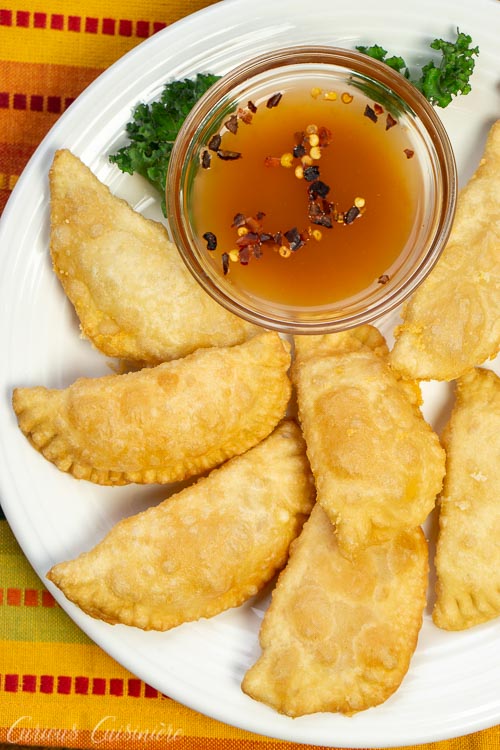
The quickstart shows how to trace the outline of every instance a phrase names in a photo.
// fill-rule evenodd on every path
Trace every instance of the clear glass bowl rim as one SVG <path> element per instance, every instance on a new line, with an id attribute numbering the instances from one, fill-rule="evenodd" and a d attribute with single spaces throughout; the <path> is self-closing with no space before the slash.
<path id="1" fill-rule="evenodd" d="M 452 146 L 444 125 L 433 107 L 418 89 L 402 75 L 385 64 L 358 51 L 320 45 L 300 45 L 280 48 L 250 59 L 222 75 L 197 102 L 183 123 L 172 149 L 166 183 L 166 204 L 168 228 L 172 239 L 189 271 L 210 296 L 231 312 L 255 324 L 287 333 L 314 334 L 333 332 L 375 321 L 398 307 L 409 297 L 428 275 L 441 255 L 450 233 L 456 208 L 457 188 L 457 170 Z M 190 239 L 184 225 L 182 200 L 186 167 L 185 158 L 192 140 L 208 117 L 214 118 L 218 108 L 234 88 L 274 69 L 281 72 L 289 65 L 327 64 L 347 73 L 359 74 L 390 90 L 420 122 L 431 141 L 439 168 L 437 172 L 437 187 L 443 199 L 435 210 L 437 215 L 435 232 L 428 239 L 424 257 L 402 284 L 374 303 L 342 316 L 337 314 L 320 318 L 304 319 L 303 315 L 293 318 L 267 303 L 265 309 L 250 308 L 238 298 L 237 289 L 232 294 L 222 275 L 208 273 Z"/>

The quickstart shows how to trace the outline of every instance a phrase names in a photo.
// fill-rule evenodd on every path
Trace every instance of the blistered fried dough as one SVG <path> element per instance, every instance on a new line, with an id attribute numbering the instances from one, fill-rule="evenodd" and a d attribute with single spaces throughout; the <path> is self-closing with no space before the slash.
<path id="1" fill-rule="evenodd" d="M 423 418 L 415 398 L 415 391 L 395 376 L 388 365 L 379 334 L 361 340 L 357 331 L 319 336 L 299 336 L 295 338 L 296 357 L 292 372 L 297 389 L 299 415 L 317 488 L 317 499 L 336 526 L 339 544 L 344 554 L 351 556 L 368 545 L 379 543 L 401 530 L 409 530 L 422 523 L 434 506 L 436 497 L 442 486 L 445 457 L 437 437 Z"/>
<path id="2" fill-rule="evenodd" d="M 232 459 L 206 477 L 157 506 L 119 522 L 95 548 L 72 561 L 59 563 L 47 575 L 69 598 L 88 614 L 112 623 L 122 623 L 145 629 L 167 630 L 184 622 L 213 616 L 230 607 L 237 606 L 254 594 L 285 564 L 290 543 L 300 532 L 304 520 L 311 509 L 314 497 L 314 487 L 300 430 L 294 422 L 286 421 L 279 426 L 271 436 L 243 455 Z"/>
<path id="3" fill-rule="evenodd" d="M 334 528 L 320 505 L 316 504 L 300 536 L 292 545 L 287 565 L 280 575 L 260 631 L 262 654 L 243 679 L 242 688 L 251 697 L 293 717 L 322 711 L 351 714 L 382 703 L 398 688 L 407 671 L 416 645 L 426 599 L 427 571 L 427 546 L 421 528 L 397 535 L 385 544 L 369 547 L 350 562 L 340 553 Z"/>
<path id="4" fill-rule="evenodd" d="M 347 354 L 367 347 L 379 356 L 384 357 L 388 355 L 389 351 L 384 337 L 377 328 L 371 325 L 363 325 L 351 329 L 328 335 L 307 335 L 295 337 L 295 344 L 299 358 L 304 361 L 310 358 L 318 358 L 324 356 L 330 356 L 335 353 Z"/>
<path id="5" fill-rule="evenodd" d="M 202 349 L 182 359 L 123 375 L 110 375 L 95 379 L 81 378 L 65 390 L 49 390 L 43 387 L 19 388 L 14 391 L 13 404 L 21 430 L 47 459 L 76 477 L 107 485 L 121 485 L 129 483 L 167 483 L 199 474 L 248 449 L 267 436 L 285 414 L 291 388 L 287 372 L 290 363 L 289 346 L 275 333 L 265 332 L 236 347 Z"/>
<path id="6" fill-rule="evenodd" d="M 471 368 L 496 355 L 500 345 L 500 119 L 491 129 L 480 165 L 472 179 L 459 195 L 456 215 L 449 240 L 440 260 L 403 309 L 403 324 L 395 330 L 396 341 L 391 356 L 392 365 L 408 377 L 421 379 L 453 380 Z"/>
<path id="7" fill-rule="evenodd" d="M 448 630 L 462 630 L 500 615 L 500 411 L 500 378 L 491 371 L 476 368 L 458 380 L 456 402 L 449 422 L 443 434 L 444 443 L 447 450 L 447 470 L 442 497 L 439 502 L 440 512 L 436 559 L 437 581 L 436 589 L 437 597 L 433 615 L 435 625 Z"/>
<path id="8" fill-rule="evenodd" d="M 54 269 L 79 317 L 83 334 L 105 355 L 154 364 L 185 356 L 200 347 L 235 345 L 246 340 L 258 329 L 228 312 L 213 300 L 193 279 L 161 224 L 144 218 L 126 203 L 113 195 L 76 156 L 67 150 L 61 150 L 56 153 L 50 172 L 51 212 L 51 252 Z"/>

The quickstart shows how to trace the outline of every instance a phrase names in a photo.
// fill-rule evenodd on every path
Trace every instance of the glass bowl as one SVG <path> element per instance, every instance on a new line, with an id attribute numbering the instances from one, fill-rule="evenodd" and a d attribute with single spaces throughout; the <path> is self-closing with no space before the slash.
<path id="1" fill-rule="evenodd" d="M 167 219 L 171 238 L 194 277 L 215 300 L 232 312 L 260 326 L 290 333 L 326 333 L 372 322 L 399 306 L 421 283 L 437 261 L 449 235 L 455 211 L 457 188 L 456 166 L 449 138 L 436 112 L 422 94 L 399 73 L 359 52 L 321 46 L 283 48 L 246 62 L 219 79 L 197 103 L 183 124 L 172 150 L 166 188 Z M 288 138 L 289 148 L 278 146 L 275 130 Z M 273 219 L 289 205 L 294 207 L 290 218 Z M 355 187 L 338 202 L 338 197 L 351 178 Z M 330 160 L 349 154 L 342 168 Z M 258 156 L 244 156 L 260 148 L 265 150 Z"/>

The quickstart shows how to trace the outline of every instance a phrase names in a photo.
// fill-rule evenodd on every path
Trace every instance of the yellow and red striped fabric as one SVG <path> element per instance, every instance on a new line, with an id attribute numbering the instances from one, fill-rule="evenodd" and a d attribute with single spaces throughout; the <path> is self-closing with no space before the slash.
<path id="1" fill-rule="evenodd" d="M 60 0 L 45 0 L 21 2 L 7 2 L 0 0 L 0 213 L 20 173 L 38 144 L 58 118 L 87 85 L 112 63 L 143 40 L 182 17 L 211 4 L 209 0 L 175 0 L 148 2 L 138 0 L 119 2 L 113 0 L 103 3 L 93 0 L 83 2 Z"/>
<path id="2" fill-rule="evenodd" d="M 305 747 L 254 735 L 217 722 L 180 705 L 126 671 L 83 634 L 56 603 L 27 562 L 5 520 L 0 520 L 0 743 L 50 747 L 129 749 L 174 746 L 180 750 L 246 750 L 250 748 L 296 750 Z M 117 0 L 77 2 L 73 0 L 0 0 L 0 214 L 23 168 L 45 134 L 81 91 L 113 62 L 138 43 L 178 19 L 211 3 L 207 0 Z M 434 745 L 437 750 L 490 750 L 500 747 L 500 727 Z"/>
<path id="3" fill-rule="evenodd" d="M 86 637 L 59 607 L 30 566 L 14 538 L 6 521 L 0 522 L 0 743 L 52 747 L 91 748 L 95 745 L 108 750 L 133 750 L 164 747 L 171 744 L 178 750 L 247 750 L 252 747 L 267 750 L 308 750 L 308 746 L 274 740 L 239 730 L 203 716 L 173 701 L 125 670 Z M 500 747 L 500 726 L 454 740 L 431 744 L 435 750 L 492 750 Z M 420 750 L 428 746 L 414 746 Z"/>

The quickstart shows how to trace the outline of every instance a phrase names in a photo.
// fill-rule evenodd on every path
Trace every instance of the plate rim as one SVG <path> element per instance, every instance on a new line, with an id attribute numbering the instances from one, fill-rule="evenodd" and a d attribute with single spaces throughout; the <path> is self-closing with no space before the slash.
<path id="1" fill-rule="evenodd" d="M 230 6 L 237 8 L 248 4 L 248 0 L 219 0 L 219 2 L 201 9 L 177 21 L 134 47 L 110 66 L 94 80 L 58 120 L 37 147 L 16 185 L 6 205 L 0 221 L 0 243 L 8 230 L 12 215 L 18 210 L 18 204 L 23 198 L 25 187 L 47 155 L 47 151 L 70 121 L 77 116 L 78 107 L 83 106 L 88 98 L 94 97 L 101 87 L 105 86 L 109 79 L 113 80 L 123 67 L 127 68 L 138 54 L 146 55 L 149 48 L 155 48 L 161 41 L 191 25 L 194 19 L 201 24 L 205 15 L 223 12 Z M 103 647 L 101 640 L 103 624 L 89 618 L 68 602 L 60 591 L 35 570 L 69 616 L 90 638 L 127 669 L 135 674 L 137 670 L 134 660 L 114 646 L 113 639 Z M 451 727 L 438 737 L 432 731 L 424 732 L 417 738 L 405 738 L 397 735 L 394 741 L 386 740 L 384 746 L 389 747 L 443 740 L 459 736 L 455 728 Z M 180 698 L 173 695 L 174 699 L 193 709 L 225 723 L 253 733 L 262 733 L 262 727 L 251 728 L 244 722 L 234 723 L 222 710 L 208 713 L 184 697 Z M 3 503 L 6 518 L 27 558 L 31 563 L 30 544 L 19 519 L 12 511 L 7 501 L 8 511 Z M 500 703 L 497 712 L 486 720 L 476 719 L 460 729 L 460 734 L 466 734 L 495 725 L 500 718 Z M 322 744 L 334 747 L 380 747 L 380 742 L 371 742 L 364 737 L 363 742 L 357 741 L 351 743 L 343 736 L 341 745 L 322 740 Z M 294 737 L 292 733 L 285 735 L 281 731 L 269 734 L 267 729 L 265 735 L 298 743 L 309 743 L 315 740 Z M 482 0 L 483 5 L 493 7 L 492 0 Z M 404 5 L 417 5 L 413 0 L 404 0 Z M 0 488 L 3 496 L 4 481 L 0 476 Z M 0 444 L 3 465 L 4 446 Z M 460 4 L 464 9 L 468 4 L 462 0 Z M 340 719 L 336 713 L 330 715 Z M 126 626 L 113 626 L 121 629 Z"/>

